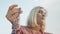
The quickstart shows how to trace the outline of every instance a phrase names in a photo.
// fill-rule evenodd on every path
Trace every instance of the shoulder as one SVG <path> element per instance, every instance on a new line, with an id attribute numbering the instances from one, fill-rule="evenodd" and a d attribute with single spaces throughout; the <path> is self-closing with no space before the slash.
<path id="1" fill-rule="evenodd" d="M 27 34 L 31 33 L 31 30 L 26 26 L 21 26 L 20 31 L 25 34 Z"/>
<path id="2" fill-rule="evenodd" d="M 30 29 L 26 26 L 22 26 L 21 25 L 20 30 L 25 31 L 29 30 Z"/>
<path id="3" fill-rule="evenodd" d="M 20 32 L 20 34 L 24 33 L 28 30 L 25 29 L 28 27 L 24 26 L 20 26 L 20 29 L 16 31 L 18 32 L 16 33 Z"/>

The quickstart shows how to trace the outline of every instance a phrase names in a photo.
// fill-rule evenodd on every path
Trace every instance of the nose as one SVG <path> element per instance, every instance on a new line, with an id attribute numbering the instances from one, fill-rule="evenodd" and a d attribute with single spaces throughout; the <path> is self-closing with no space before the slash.
<path id="1" fill-rule="evenodd" d="M 41 15 L 44 16 L 46 15 Z"/>

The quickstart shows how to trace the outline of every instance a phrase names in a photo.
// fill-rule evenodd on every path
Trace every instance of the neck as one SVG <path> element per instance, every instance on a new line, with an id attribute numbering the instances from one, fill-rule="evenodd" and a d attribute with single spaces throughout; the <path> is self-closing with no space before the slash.
<path id="1" fill-rule="evenodd" d="M 33 27 L 29 27 L 28 25 L 28 29 L 29 28 L 33 31 L 39 32 L 40 28 L 39 26 Z"/>
<path id="2" fill-rule="evenodd" d="M 37 32 L 41 31 L 42 33 L 45 28 L 45 20 L 41 20 L 43 21 L 38 23 L 41 23 L 36 26 L 32 26 L 34 25 L 31 26 L 27 26 L 32 30 Z"/>
<path id="3" fill-rule="evenodd" d="M 34 27 L 36 28 L 32 28 L 32 30 L 39 32 L 40 28 L 41 27 Z"/>

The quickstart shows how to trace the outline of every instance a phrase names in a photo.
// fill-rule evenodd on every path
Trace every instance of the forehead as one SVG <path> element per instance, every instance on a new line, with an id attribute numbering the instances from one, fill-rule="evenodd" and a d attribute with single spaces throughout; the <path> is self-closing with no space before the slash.
<path id="1" fill-rule="evenodd" d="M 40 12 L 46 13 L 46 10 L 44 9 L 39 9 L 39 13 Z"/>

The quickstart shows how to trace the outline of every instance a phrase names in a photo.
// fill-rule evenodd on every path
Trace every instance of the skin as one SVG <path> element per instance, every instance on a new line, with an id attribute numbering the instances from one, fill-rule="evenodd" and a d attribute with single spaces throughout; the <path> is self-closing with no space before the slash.
<path id="1" fill-rule="evenodd" d="M 12 25 L 15 23 L 17 17 L 19 17 L 19 14 L 23 13 L 22 12 L 21 8 L 15 8 L 19 6 L 15 4 L 10 6 L 6 15 L 6 17 L 10 22 Z M 20 24 L 18 22 L 17 27 L 16 31 L 17 30 L 21 29 L 20 28 Z M 16 33 L 19 34 L 19 32 Z"/>
<path id="2" fill-rule="evenodd" d="M 34 26 L 31 28 L 29 28 L 36 32 L 39 32 L 41 30 L 43 33 L 45 28 L 45 23 L 46 13 L 45 9 L 43 9 L 41 8 L 38 12 L 37 10 L 36 19 L 37 23 L 36 21 L 37 26 L 32 25 Z"/>
<path id="3" fill-rule="evenodd" d="M 46 12 L 44 9 L 40 9 L 37 14 L 37 24 L 40 26 L 41 30 L 44 30 L 43 27 L 45 28 L 45 24 Z"/>
<path id="4" fill-rule="evenodd" d="M 17 20 L 15 19 L 19 16 L 18 15 L 22 13 L 21 8 L 15 8 L 19 6 L 17 5 L 11 5 L 8 10 L 8 12 L 6 16 L 6 17 L 11 23 L 12 24 Z"/>
<path id="5" fill-rule="evenodd" d="M 19 17 L 19 16 L 22 12 L 21 8 L 15 8 L 19 6 L 15 4 L 15 5 L 12 5 L 9 7 L 7 15 L 6 15 L 6 18 L 11 22 L 12 26 L 15 22 L 17 17 Z M 44 22 L 45 21 L 45 17 L 46 17 L 46 11 L 44 9 L 40 9 L 36 15 L 37 15 L 36 17 L 38 17 L 36 18 L 37 19 L 37 24 L 39 25 L 37 27 L 31 28 L 32 31 L 39 32 L 39 29 L 44 30 L 42 29 L 42 25 L 45 24 Z M 18 27 L 17 27 L 17 30 L 20 30 L 20 24 L 19 23 L 17 24 Z M 18 31 L 17 34 L 20 34 L 20 32 Z M 43 26 L 44 27 L 45 25 Z M 33 30 L 32 29 L 33 29 Z"/>

